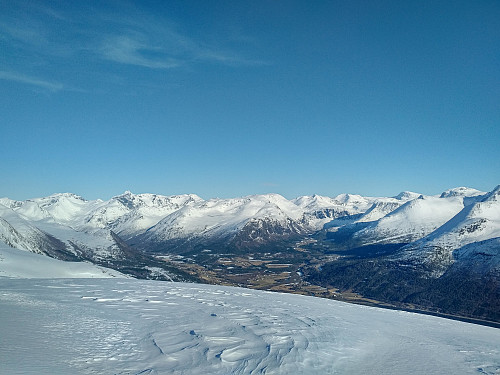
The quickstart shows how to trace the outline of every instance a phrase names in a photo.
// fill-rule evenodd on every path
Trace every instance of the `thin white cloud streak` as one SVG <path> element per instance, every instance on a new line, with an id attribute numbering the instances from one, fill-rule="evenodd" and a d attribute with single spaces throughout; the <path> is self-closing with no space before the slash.
<path id="1" fill-rule="evenodd" d="M 12 81 L 26 84 L 34 86 L 39 87 L 52 91 L 59 91 L 65 88 L 63 84 L 56 82 L 52 82 L 16 73 L 4 71 L 0 71 L 0 80 Z"/>
<path id="2" fill-rule="evenodd" d="M 164 38 L 156 43 L 144 36 L 138 37 L 136 31 L 130 35 L 123 35 L 106 38 L 97 52 L 104 59 L 115 62 L 120 63 L 155 69 L 170 69 L 197 62 L 204 62 L 222 64 L 230 66 L 253 65 L 267 65 L 262 61 L 246 59 L 231 53 L 227 53 L 199 45 L 193 41 L 177 34 L 163 35 Z M 147 56 L 152 54 L 154 57 Z"/>
<path id="3" fill-rule="evenodd" d="M 109 38 L 104 41 L 102 46 L 98 51 L 102 57 L 108 60 L 120 63 L 155 69 L 166 69 L 180 66 L 180 62 L 166 55 L 163 48 L 146 44 L 127 36 L 120 36 L 118 37 Z M 161 55 L 157 58 L 148 58 L 144 55 L 147 53 Z"/>
<path id="4" fill-rule="evenodd" d="M 132 5 L 128 7 L 121 6 L 114 12 L 93 12 L 92 16 L 84 12 L 74 14 L 64 10 L 43 6 L 35 7 L 35 11 L 28 12 L 24 24 L 15 23 L 10 19 L 0 20 L 0 27 L 7 39 L 11 39 L 11 46 L 28 56 L 36 53 L 38 61 L 49 61 L 56 57 L 60 59 L 79 59 L 79 64 L 95 59 L 156 70 L 169 69 L 206 63 L 236 67 L 245 66 L 268 65 L 265 61 L 245 57 L 242 53 L 231 48 L 224 48 L 225 43 L 232 42 L 230 36 L 222 35 L 210 44 L 200 38 L 193 38 L 178 31 L 178 27 L 163 17 L 146 12 Z M 61 89 L 61 84 L 40 80 L 19 74 L 9 74 L 5 71 L 2 79 L 7 79 L 48 88 L 55 91 Z M 79 42 L 74 44 L 73 37 L 78 38 Z M 45 21 L 46 15 L 54 22 Z M 29 65 L 30 58 L 23 61 Z M 242 50 L 247 45 L 242 42 Z"/>
<path id="5" fill-rule="evenodd" d="M 14 40 L 27 44 L 36 46 L 45 45 L 47 41 L 44 35 L 44 31 L 39 28 L 32 27 L 28 27 L 17 25 L 13 25 L 6 23 L 0 22 L 0 29 L 4 35 L 1 37 L 4 38 L 8 35 Z"/>
<path id="6" fill-rule="evenodd" d="M 140 13 L 140 17 L 131 17 L 127 14 L 104 15 L 103 23 L 116 25 L 116 30 L 114 35 L 109 34 L 103 37 L 101 45 L 96 51 L 102 58 L 116 62 L 157 69 L 169 69 L 195 63 L 211 63 L 232 66 L 269 65 L 265 62 L 257 59 L 248 59 L 236 51 L 226 49 L 217 45 L 207 43 L 201 40 L 197 40 L 177 31 L 175 26 L 166 20 L 151 14 Z M 225 36 L 218 41 L 222 44 L 231 38 Z"/>

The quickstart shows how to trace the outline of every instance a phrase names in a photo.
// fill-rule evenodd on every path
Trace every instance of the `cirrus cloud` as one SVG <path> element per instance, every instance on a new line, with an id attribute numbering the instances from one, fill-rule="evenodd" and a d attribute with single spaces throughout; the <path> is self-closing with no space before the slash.
<path id="1" fill-rule="evenodd" d="M 59 91 L 64 89 L 66 87 L 62 83 L 49 81 L 30 76 L 25 75 L 13 72 L 4 71 L 0 71 L 0 80 L 4 80 L 17 82 L 39 87 L 46 89 L 50 91 Z"/>

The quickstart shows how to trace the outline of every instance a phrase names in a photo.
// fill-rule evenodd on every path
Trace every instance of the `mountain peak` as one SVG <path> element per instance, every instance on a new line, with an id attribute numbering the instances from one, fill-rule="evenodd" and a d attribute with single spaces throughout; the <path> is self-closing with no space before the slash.
<path id="1" fill-rule="evenodd" d="M 57 193 L 50 195 L 46 197 L 30 199 L 26 200 L 29 201 L 39 201 L 50 202 L 51 204 L 64 200 L 74 200 L 84 202 L 87 200 L 77 194 L 66 192 L 63 193 Z"/>
<path id="2" fill-rule="evenodd" d="M 360 195 L 347 193 L 337 195 L 334 199 L 340 203 L 357 202 L 365 202 L 366 200 L 366 198 Z"/>
<path id="3" fill-rule="evenodd" d="M 124 193 L 112 197 L 111 199 L 118 199 L 123 197 L 127 198 L 136 195 L 129 190 L 127 190 L 123 192 Z"/>
<path id="4" fill-rule="evenodd" d="M 421 194 L 409 191 L 403 191 L 398 194 L 399 195 L 394 196 L 395 199 L 402 200 L 408 200 L 420 198 Z"/>
<path id="5" fill-rule="evenodd" d="M 440 198 L 444 198 L 457 196 L 468 197 L 472 197 L 480 195 L 484 195 L 485 193 L 473 188 L 463 187 L 458 187 L 450 189 L 449 189 L 443 192 L 440 196 Z"/>

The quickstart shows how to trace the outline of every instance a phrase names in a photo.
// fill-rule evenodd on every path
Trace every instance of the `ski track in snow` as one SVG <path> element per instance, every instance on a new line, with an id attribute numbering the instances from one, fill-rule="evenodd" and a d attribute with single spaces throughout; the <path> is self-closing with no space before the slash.
<path id="1" fill-rule="evenodd" d="M 218 286 L 116 279 L 100 280 L 67 279 L 27 280 L 1 279 L 0 287 L 0 373 L 9 374 L 297 374 L 500 374 L 500 330 L 431 316 L 354 305 L 316 298 Z"/>

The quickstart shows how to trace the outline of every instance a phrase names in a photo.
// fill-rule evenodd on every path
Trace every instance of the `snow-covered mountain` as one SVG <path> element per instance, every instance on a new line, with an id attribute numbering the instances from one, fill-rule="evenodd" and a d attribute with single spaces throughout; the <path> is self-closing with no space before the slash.
<path id="1" fill-rule="evenodd" d="M 134 194 L 128 191 L 106 201 L 100 200 L 88 201 L 77 195 L 66 193 L 22 201 L 16 201 L 6 198 L 0 199 L 0 239 L 11 246 L 60 258 L 75 256 L 86 259 L 127 258 L 123 252 L 139 250 L 123 249 L 130 245 L 143 250 L 160 250 L 164 252 L 180 252 L 206 246 L 224 249 L 246 249 L 285 244 L 316 233 L 326 227 L 328 237 L 337 245 L 347 247 L 390 244 L 408 244 L 408 254 L 425 254 L 414 249 L 444 248 L 449 260 L 451 252 L 472 243 L 486 243 L 480 246 L 492 247 L 488 241 L 499 236 L 494 216 L 498 209 L 494 203 L 498 188 L 489 194 L 470 188 L 461 187 L 448 190 L 437 196 L 428 196 L 406 191 L 394 197 L 367 197 L 351 194 L 342 194 L 332 197 L 313 195 L 289 200 L 278 194 L 256 195 L 238 198 L 205 200 L 193 194 L 166 196 L 154 194 Z M 489 214 L 481 216 L 490 205 Z"/>
<path id="2" fill-rule="evenodd" d="M 309 220 L 314 221 L 318 221 L 320 227 L 324 224 L 335 218 L 359 213 L 358 207 L 347 206 L 333 198 L 317 195 L 313 195 L 311 196 L 302 196 L 295 199 L 292 202 L 302 209 L 309 216 Z"/>
<path id="3" fill-rule="evenodd" d="M 406 306 L 414 306 L 466 316 L 473 316 L 494 320 L 500 319 L 500 186 L 488 194 L 465 188 L 451 189 L 438 196 L 422 196 L 408 201 L 376 221 L 362 222 L 360 218 L 355 222 L 339 227 L 328 228 L 328 236 L 334 245 L 339 258 L 322 264 L 320 268 L 309 267 L 307 281 L 327 287 L 336 287 L 343 291 L 354 291 L 370 298 Z"/>
<path id="4" fill-rule="evenodd" d="M 357 205 L 344 215 L 340 215 L 332 220 L 324 224 L 324 228 L 331 231 L 335 231 L 342 227 L 350 226 L 357 223 L 368 223 L 379 219 L 385 216 L 407 202 L 419 198 L 421 194 L 405 191 L 394 197 L 376 197 L 378 198 L 370 197 L 365 199 L 362 205 Z M 357 225 L 356 228 L 365 227 L 362 225 Z M 339 197 L 346 197 L 345 193 Z M 359 198 L 355 201 L 360 202 Z"/>
<path id="5" fill-rule="evenodd" d="M 193 246 L 200 243 L 213 242 L 228 242 L 237 241 L 254 246 L 259 244 L 263 244 L 278 238 L 308 233 L 308 226 L 302 222 L 304 211 L 294 203 L 277 194 L 266 194 L 230 199 L 215 199 L 197 202 L 191 205 L 187 205 L 164 218 L 159 223 L 147 230 L 144 235 L 139 237 L 139 241 L 146 243 L 160 244 L 166 242 L 176 246 Z"/>
<path id="6" fill-rule="evenodd" d="M 39 244 L 45 241 L 49 242 L 48 236 L 37 228 L 33 226 L 12 210 L 0 204 L 0 240 L 4 243 L 12 247 L 18 248 L 34 252 L 38 252 Z"/>
<path id="7" fill-rule="evenodd" d="M 122 270 L 139 277 L 160 277 L 168 280 L 175 279 L 181 281 L 191 279 L 188 275 L 153 259 L 130 247 L 115 231 L 119 231 L 127 235 L 140 233 L 168 213 L 194 200 L 202 200 L 195 196 L 182 196 L 164 197 L 151 194 L 143 194 L 135 195 L 128 192 L 107 201 L 98 200 L 88 201 L 71 193 L 55 194 L 48 197 L 31 199 L 26 201 L 16 201 L 2 197 L 0 207 L 0 241 L 15 248 L 49 256 L 58 259 L 76 261 L 88 261 Z"/>
<path id="8" fill-rule="evenodd" d="M 69 210 L 65 214 L 59 204 L 47 210 L 36 202 L 28 201 L 23 204 L 14 206 L 14 209 L 0 205 L 0 241 L 12 247 L 40 254 L 44 254 L 57 259 L 70 260 L 84 259 L 95 260 L 123 258 L 122 250 L 113 238 L 110 232 L 95 235 L 77 230 L 70 226 L 60 223 L 74 222 L 78 220 L 75 211 L 81 211 L 81 206 L 76 210 Z M 67 201 L 65 196 L 62 201 Z"/>
<path id="9" fill-rule="evenodd" d="M 382 217 L 361 230 L 355 233 L 353 237 L 364 245 L 386 243 L 408 243 L 419 239 L 428 234 L 449 220 L 454 216 L 464 207 L 462 197 L 439 198 L 419 196 L 421 197 L 411 200 Z"/>
<path id="10" fill-rule="evenodd" d="M 441 193 L 440 197 L 443 198 L 458 196 L 467 197 L 472 197 L 481 196 L 485 194 L 485 193 L 480 191 L 476 189 L 465 187 L 459 187 L 455 188 L 449 189 Z"/>
<path id="11" fill-rule="evenodd" d="M 212 199 L 208 201 L 199 201 L 181 208 L 169 215 L 147 230 L 144 235 L 137 237 L 132 243 L 158 244 L 173 248 L 191 248 L 200 244 L 219 244 L 223 243 L 242 248 L 249 248 L 263 245 L 278 241 L 283 241 L 314 233 L 326 226 L 330 226 L 338 221 L 341 226 L 353 220 L 372 221 L 384 216 L 413 197 L 402 193 L 400 198 L 366 197 L 349 194 L 342 194 L 333 198 L 316 195 L 299 197 L 290 201 L 277 194 L 265 194 L 229 199 Z"/>
<path id="12" fill-rule="evenodd" d="M 143 232 L 158 223 L 161 219 L 187 205 L 203 201 L 201 198 L 193 194 L 180 195 L 174 196 L 165 196 L 153 194 L 133 194 L 128 191 L 123 194 L 115 197 L 92 208 L 84 217 L 84 222 L 79 224 L 79 228 L 91 232 L 103 230 L 106 231 L 112 230 L 123 238 L 128 239 Z"/>
<path id="13" fill-rule="evenodd" d="M 341 226 L 355 221 L 373 205 L 377 202 L 385 200 L 387 198 L 364 197 L 352 194 L 340 194 L 333 198 L 316 195 L 310 196 L 301 196 L 292 201 L 304 211 L 304 217 L 303 221 L 308 223 L 311 228 L 318 230 L 326 227 Z"/>
<path id="14" fill-rule="evenodd" d="M 356 247 L 370 245 L 395 244 L 408 244 L 423 238 L 450 220 L 464 208 L 484 198 L 486 193 L 474 189 L 459 187 L 461 188 L 450 189 L 437 196 L 426 196 L 410 192 L 403 192 L 393 198 L 380 198 L 367 210 L 361 215 L 355 215 L 331 221 L 325 225 L 329 232 L 329 238 L 348 247 Z"/>
<path id="15" fill-rule="evenodd" d="M 71 227 L 76 230 L 90 233 L 107 232 L 111 230 L 125 238 L 141 233 L 169 214 L 190 203 L 202 201 L 200 197 L 193 195 L 165 196 L 153 194 L 133 194 L 128 191 L 123 194 L 114 197 L 107 201 L 98 200 L 88 201 L 79 196 L 69 193 L 55 194 L 48 197 L 31 199 L 26 201 L 14 201 L 7 198 L 0 199 L 0 203 L 12 209 L 30 221 L 55 223 Z"/>
<path id="16" fill-rule="evenodd" d="M 434 231 L 418 241 L 403 248 L 404 252 L 402 257 L 417 262 L 422 262 L 433 268 L 435 276 L 439 276 L 454 262 L 473 264 L 477 267 L 481 264 L 480 270 L 496 271 L 500 276 L 500 185 L 488 194 L 475 194 L 480 200 L 466 206 L 452 218 Z"/>
<path id="17" fill-rule="evenodd" d="M 409 191 L 404 191 L 402 192 L 392 198 L 399 200 L 400 201 L 407 201 L 415 199 L 416 199 L 422 194 L 418 193 Z"/>

